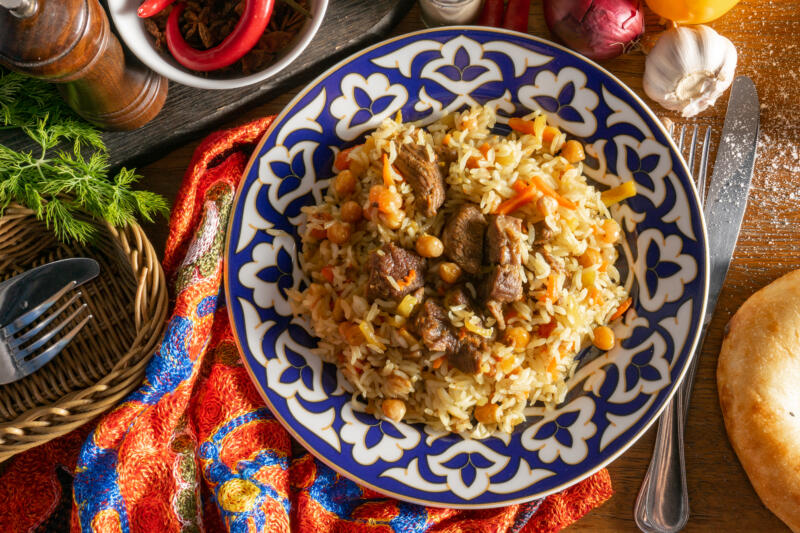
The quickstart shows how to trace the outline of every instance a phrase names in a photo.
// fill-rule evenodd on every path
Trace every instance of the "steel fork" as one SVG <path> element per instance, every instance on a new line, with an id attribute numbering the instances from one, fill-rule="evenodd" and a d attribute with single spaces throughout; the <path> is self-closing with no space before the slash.
<path id="1" fill-rule="evenodd" d="M 87 307 L 85 303 L 70 313 L 66 312 L 83 294 L 79 290 L 51 314 L 44 316 L 47 311 L 77 286 L 76 281 L 70 281 L 67 285 L 43 302 L 6 325 L 0 327 L 0 384 L 7 384 L 22 378 L 39 369 L 59 353 L 78 333 L 93 316 L 88 313 L 60 338 L 48 346 L 49 342 L 55 338 L 57 334 L 73 323 L 86 311 Z M 59 322 L 50 327 L 55 321 Z"/>
<path id="2" fill-rule="evenodd" d="M 689 505 L 686 487 L 686 476 L 684 454 L 684 431 L 694 375 L 696 371 L 699 354 L 695 354 L 685 377 L 679 389 L 659 419 L 658 428 L 653 455 L 635 503 L 634 515 L 637 526 L 646 533 L 671 533 L 683 529 L 688 519 L 688 509 Z M 699 126 L 693 125 L 688 148 L 687 164 L 694 177 L 701 206 L 705 203 L 706 180 L 710 148 L 711 127 L 708 127 L 703 135 L 700 160 L 695 172 Z M 683 125 L 680 130 L 677 141 L 679 150 L 684 154 L 684 145 L 687 135 L 687 126 Z M 683 495 L 680 501 L 675 501 L 671 496 L 679 493 Z M 668 127 L 670 136 L 674 136 L 674 124 Z M 678 483 L 682 486 L 670 485 L 670 480 L 674 483 Z M 677 515 L 685 517 L 681 520 L 676 520 Z M 698 345 L 695 350 L 700 351 L 702 346 Z M 676 524 L 673 528 L 665 524 Z"/>

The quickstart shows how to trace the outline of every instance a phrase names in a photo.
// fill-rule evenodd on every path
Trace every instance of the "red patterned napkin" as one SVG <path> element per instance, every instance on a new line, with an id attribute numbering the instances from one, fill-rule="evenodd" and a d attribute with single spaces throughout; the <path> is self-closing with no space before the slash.
<path id="1" fill-rule="evenodd" d="M 197 149 L 185 177 L 170 220 L 170 233 L 163 264 L 172 284 L 175 306 L 160 347 L 149 364 L 144 384 L 111 412 L 68 435 L 19 455 L 0 465 L 0 531 L 61 530 L 134 533 L 215 531 L 382 532 L 507 531 L 528 533 L 560 530 L 609 498 L 612 493 L 610 478 L 605 470 L 568 489 L 542 501 L 488 510 L 463 511 L 422 507 L 390 499 L 345 479 L 306 452 L 295 453 L 290 437 L 265 406 L 241 363 L 220 293 L 224 236 L 236 186 L 255 144 L 271 122 L 271 117 L 208 136 Z"/>

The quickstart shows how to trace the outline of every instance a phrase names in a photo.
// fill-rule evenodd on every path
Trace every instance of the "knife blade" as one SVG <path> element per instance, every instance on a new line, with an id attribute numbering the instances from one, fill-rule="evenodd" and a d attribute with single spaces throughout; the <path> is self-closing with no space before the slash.
<path id="1" fill-rule="evenodd" d="M 0 284 L 0 325 L 8 324 L 26 311 L 39 305 L 72 281 L 78 286 L 83 284 L 97 276 L 100 269 L 99 264 L 94 259 L 86 258 L 69 258 L 49 263 L 22 273 Z"/>
<path id="2" fill-rule="evenodd" d="M 714 165 L 704 211 L 707 229 L 710 256 L 709 289 L 703 328 L 710 323 L 734 252 L 745 210 L 755 162 L 760 125 L 760 105 L 754 82 L 748 76 L 739 76 L 733 81 L 721 138 Z"/>

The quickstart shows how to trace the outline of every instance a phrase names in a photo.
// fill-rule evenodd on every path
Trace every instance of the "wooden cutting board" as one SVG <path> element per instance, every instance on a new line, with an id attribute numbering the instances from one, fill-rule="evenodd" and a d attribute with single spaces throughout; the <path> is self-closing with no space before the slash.
<path id="1" fill-rule="evenodd" d="M 193 88 L 170 82 L 168 98 L 161 112 L 155 119 L 138 130 L 127 132 L 109 132 L 102 135 L 109 150 L 111 167 L 139 166 L 161 158 L 173 149 L 205 134 L 221 124 L 234 120 L 248 110 L 308 81 L 345 56 L 385 37 L 410 8 L 415 0 L 330 0 L 323 22 L 317 34 L 304 51 L 293 63 L 263 84 L 231 90 L 206 90 Z M 0 135 L 0 143 L 17 150 L 34 148 L 23 135 Z"/>

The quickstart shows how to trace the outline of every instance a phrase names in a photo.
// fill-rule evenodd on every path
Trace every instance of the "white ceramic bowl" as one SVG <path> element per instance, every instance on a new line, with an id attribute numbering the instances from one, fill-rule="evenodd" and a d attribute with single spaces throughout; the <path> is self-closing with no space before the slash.
<path id="1" fill-rule="evenodd" d="M 210 78 L 182 66 L 169 54 L 160 52 L 155 48 L 152 36 L 146 31 L 143 20 L 138 17 L 137 10 L 143 0 L 107 0 L 108 10 L 119 35 L 130 50 L 148 67 L 169 79 L 188 86 L 204 89 L 231 89 L 255 84 L 266 80 L 283 69 L 298 57 L 318 31 L 327 9 L 328 0 L 310 0 L 312 18 L 305 23 L 290 44 L 272 64 L 260 71 L 247 75 L 232 73 L 226 77 Z"/>

